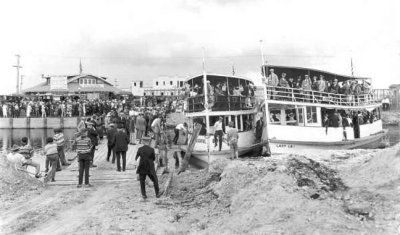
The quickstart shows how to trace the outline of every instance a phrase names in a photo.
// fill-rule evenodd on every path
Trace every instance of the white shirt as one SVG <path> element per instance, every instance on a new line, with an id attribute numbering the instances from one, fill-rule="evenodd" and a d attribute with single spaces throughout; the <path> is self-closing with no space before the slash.
<path id="1" fill-rule="evenodd" d="M 214 131 L 222 131 L 223 130 L 222 127 L 222 122 L 221 121 L 217 121 L 214 125 Z"/>

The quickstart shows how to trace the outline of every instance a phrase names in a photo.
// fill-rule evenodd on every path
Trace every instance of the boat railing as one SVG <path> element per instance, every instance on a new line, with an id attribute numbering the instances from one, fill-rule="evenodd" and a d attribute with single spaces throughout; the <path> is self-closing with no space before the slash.
<path id="1" fill-rule="evenodd" d="M 373 104 L 379 103 L 374 97 L 373 93 L 352 95 L 338 94 L 326 92 L 322 92 L 311 90 L 306 90 L 294 88 L 281 87 L 271 86 L 267 86 L 267 100 L 274 100 L 294 102 L 307 103 L 311 103 L 326 104 L 346 106 L 357 106 Z"/>
<path id="2" fill-rule="evenodd" d="M 204 105 L 205 102 L 204 95 L 198 95 L 191 97 L 187 97 L 187 112 L 191 113 L 192 112 L 199 112 L 204 111 L 206 106 L 212 111 L 232 111 L 249 110 L 254 108 L 255 102 L 255 97 L 244 96 L 226 95 L 218 95 L 214 94 L 214 95 L 208 97 L 208 105 Z"/>

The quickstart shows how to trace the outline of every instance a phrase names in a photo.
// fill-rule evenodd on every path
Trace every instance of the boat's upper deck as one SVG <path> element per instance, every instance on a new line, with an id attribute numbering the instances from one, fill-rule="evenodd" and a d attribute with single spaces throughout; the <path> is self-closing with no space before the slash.
<path id="1" fill-rule="evenodd" d="M 187 103 L 186 112 L 191 113 L 204 111 L 206 107 L 211 111 L 233 111 L 250 110 L 254 108 L 255 101 L 254 90 L 254 85 L 251 80 L 239 77 L 219 75 L 212 74 L 214 75 L 206 74 L 207 86 L 207 97 L 208 103 L 205 102 L 204 87 L 204 79 L 203 75 L 194 77 L 187 80 L 185 89 L 187 98 Z"/>

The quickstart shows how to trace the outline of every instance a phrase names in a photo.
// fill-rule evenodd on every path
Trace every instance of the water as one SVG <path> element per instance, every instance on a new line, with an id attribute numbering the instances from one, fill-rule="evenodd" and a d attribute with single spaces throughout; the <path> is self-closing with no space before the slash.
<path id="1" fill-rule="evenodd" d="M 0 145 L 3 151 L 10 147 L 14 144 L 21 145 L 21 138 L 25 136 L 29 138 L 31 144 L 35 149 L 39 149 L 43 148 L 46 143 L 46 138 L 50 136 L 54 136 L 53 129 L 0 129 Z M 388 129 L 388 136 L 390 143 L 390 147 L 400 142 L 400 126 L 390 125 L 384 125 L 383 129 Z M 73 139 L 75 132 L 76 134 L 76 129 L 64 129 L 64 136 L 66 140 Z"/>
<path id="2" fill-rule="evenodd" d="M 53 129 L 0 129 L 0 146 L 3 151 L 10 147 L 14 144 L 21 145 L 21 137 L 28 137 L 29 140 L 34 149 L 40 149 L 45 147 L 47 137 L 53 137 L 54 133 Z M 75 132 L 76 134 L 76 129 L 64 129 L 64 136 L 65 140 L 73 139 Z"/>

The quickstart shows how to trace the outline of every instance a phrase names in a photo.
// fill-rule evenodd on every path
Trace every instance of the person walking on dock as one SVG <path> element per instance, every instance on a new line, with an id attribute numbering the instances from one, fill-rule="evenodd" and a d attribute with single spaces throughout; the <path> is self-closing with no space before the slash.
<path id="1" fill-rule="evenodd" d="M 137 161 L 139 157 L 141 157 L 140 158 L 136 173 L 139 174 L 140 183 L 142 198 L 145 199 L 147 198 L 145 187 L 145 183 L 146 177 L 147 176 L 153 181 L 155 192 L 157 198 L 160 197 L 159 191 L 158 180 L 154 164 L 155 158 L 155 153 L 154 148 L 150 147 L 151 139 L 150 137 L 143 137 L 142 139 L 144 146 L 140 147 L 137 151 L 137 153 L 135 159 Z"/>
<path id="2" fill-rule="evenodd" d="M 95 149 L 98 144 L 98 134 L 95 128 L 94 127 L 95 124 L 91 121 L 87 122 L 86 121 L 87 129 L 87 134 L 88 138 L 90 138 L 92 145 L 90 154 L 91 156 L 91 167 L 96 167 L 98 166 L 93 164 L 95 152 Z"/>
<path id="3" fill-rule="evenodd" d="M 87 137 L 87 130 L 83 129 L 79 134 L 80 135 L 76 141 L 75 142 L 77 150 L 79 166 L 79 174 L 78 183 L 77 187 L 79 188 L 82 187 L 83 180 L 83 176 L 85 173 L 85 186 L 89 187 L 91 186 L 89 182 L 89 170 L 92 158 L 91 155 L 92 144 L 90 138 Z"/>
<path id="4" fill-rule="evenodd" d="M 114 123 L 110 123 L 106 134 L 107 136 L 107 145 L 108 149 L 107 154 L 107 159 L 105 160 L 109 161 L 111 153 L 112 153 L 112 163 L 115 163 L 115 150 L 113 140 L 117 131 L 117 130 Z"/>
<path id="5" fill-rule="evenodd" d="M 115 134 L 112 142 L 114 146 L 117 163 L 117 171 L 121 172 L 121 156 L 122 158 L 122 171 L 126 171 L 126 151 L 128 150 L 129 138 L 122 123 L 118 123 L 118 128 L 116 134 Z"/>
<path id="6" fill-rule="evenodd" d="M 46 158 L 49 162 L 51 167 L 50 171 L 48 172 L 44 180 L 44 183 L 46 183 L 51 180 L 53 182 L 55 181 L 55 177 L 57 168 L 57 163 L 59 160 L 59 156 L 57 150 L 57 145 L 52 137 L 48 137 L 47 140 L 47 145 L 46 143 L 44 152 L 46 156 Z"/>
<path id="7" fill-rule="evenodd" d="M 57 128 L 53 130 L 55 134 L 53 138 L 57 145 L 57 150 L 59 155 L 59 159 L 61 163 L 63 166 L 67 166 L 70 165 L 66 160 L 64 150 L 64 142 L 65 142 L 63 133 L 61 128 Z"/>
<path id="8" fill-rule="evenodd" d="M 140 113 L 136 120 L 135 127 L 137 132 L 136 139 L 137 140 L 139 140 L 139 144 L 141 144 L 142 138 L 143 135 L 146 129 L 147 124 L 145 119 L 143 113 Z"/>

